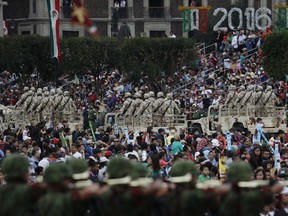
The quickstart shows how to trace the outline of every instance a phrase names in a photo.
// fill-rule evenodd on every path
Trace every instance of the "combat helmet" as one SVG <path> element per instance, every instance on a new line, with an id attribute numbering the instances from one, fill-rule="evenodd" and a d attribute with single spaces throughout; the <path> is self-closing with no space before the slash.
<path id="1" fill-rule="evenodd" d="M 130 92 L 126 92 L 125 94 L 125 98 L 131 97 L 131 93 Z"/>
<path id="2" fill-rule="evenodd" d="M 151 178 L 147 178 L 147 171 L 144 166 L 144 165 L 139 162 L 134 162 L 136 163 L 132 163 L 131 178 L 130 186 L 135 187 L 145 187 L 152 183 L 152 179 Z"/>
<path id="3" fill-rule="evenodd" d="M 35 87 L 32 86 L 30 89 L 31 91 L 35 92 Z"/>
<path id="4" fill-rule="evenodd" d="M 28 167 L 29 169 L 30 165 L 27 159 L 23 156 L 19 154 L 11 154 L 10 156 L 3 159 L 2 168 L 2 170 L 5 176 L 10 180 L 12 179 L 13 180 L 22 179 L 24 174 L 27 172 L 28 172 Z"/>
<path id="5" fill-rule="evenodd" d="M 260 84 L 258 87 L 257 85 L 256 91 L 262 91 L 263 89 L 263 88 Z"/>
<path id="6" fill-rule="evenodd" d="M 272 86 L 268 85 L 266 89 L 268 90 L 266 91 L 271 91 L 272 90 Z"/>
<path id="7" fill-rule="evenodd" d="M 26 85 L 23 89 L 26 93 L 29 89 Z"/>
<path id="8" fill-rule="evenodd" d="M 238 88 L 242 91 L 245 91 L 245 86 L 242 85 Z"/>
<path id="9" fill-rule="evenodd" d="M 248 85 L 247 87 L 247 91 L 252 91 L 253 89 L 253 85 Z"/>
<path id="10" fill-rule="evenodd" d="M 130 174 L 130 173 L 132 169 L 132 165 L 128 159 L 121 157 L 115 157 L 110 160 L 107 167 L 107 171 L 109 178 L 106 182 L 110 185 L 125 185 L 129 184 L 131 179 Z"/>
<path id="11" fill-rule="evenodd" d="M 56 93 L 61 95 L 62 93 L 63 95 L 63 92 L 61 88 L 57 88 L 56 91 Z"/>
<path id="12" fill-rule="evenodd" d="M 164 96 L 163 92 L 158 92 L 157 94 L 157 98 L 164 97 Z"/>
<path id="13" fill-rule="evenodd" d="M 43 181 L 49 184 L 58 184 L 62 182 L 66 179 L 71 179 L 72 175 L 72 173 L 70 167 L 63 163 L 54 163 L 56 164 L 51 164 L 45 171 L 43 179 L 45 180 Z"/>
<path id="14" fill-rule="evenodd" d="M 251 176 L 253 175 L 253 171 L 251 165 L 247 163 L 242 161 L 237 161 L 232 163 L 227 172 L 227 177 L 229 182 L 235 182 L 246 181 L 250 181 Z"/>
<path id="15" fill-rule="evenodd" d="M 64 91 L 64 96 L 69 96 L 69 91 Z"/>
<path id="16" fill-rule="evenodd" d="M 173 94 L 172 93 L 168 93 L 167 96 L 168 99 L 173 99 Z"/>
<path id="17" fill-rule="evenodd" d="M 149 93 L 145 93 L 144 95 L 144 99 L 148 99 L 149 97 Z"/>
<path id="18" fill-rule="evenodd" d="M 48 91 L 48 87 L 43 87 L 43 91 L 46 92 L 44 91 Z"/>
<path id="19" fill-rule="evenodd" d="M 68 160 L 67 160 L 66 164 L 69 166 L 72 172 L 72 177 L 74 181 L 74 187 L 77 188 L 82 188 L 88 186 L 89 186 L 93 183 L 92 182 L 89 178 L 90 174 L 88 170 L 88 166 L 85 160 L 81 159 L 78 159 L 72 158 Z"/>
<path id="20" fill-rule="evenodd" d="M 171 176 L 170 181 L 174 183 L 183 183 L 192 182 L 190 181 L 194 178 L 197 178 L 197 171 L 196 167 L 194 163 L 190 161 L 176 161 L 171 170 Z"/>
<path id="21" fill-rule="evenodd" d="M 155 95 L 153 91 L 150 91 L 149 94 L 150 97 L 155 97 Z"/>

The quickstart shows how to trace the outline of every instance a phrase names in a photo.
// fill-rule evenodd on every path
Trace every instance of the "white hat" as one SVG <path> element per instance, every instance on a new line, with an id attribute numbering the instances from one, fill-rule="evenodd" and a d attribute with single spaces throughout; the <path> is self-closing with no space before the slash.
<path id="1" fill-rule="evenodd" d="M 220 145 L 219 140 L 216 139 L 212 139 L 211 143 L 212 141 L 212 147 L 219 147 Z"/>
<path id="2" fill-rule="evenodd" d="M 200 152 L 196 152 L 194 156 L 195 160 L 200 154 Z"/>
<path id="3" fill-rule="evenodd" d="M 280 194 L 288 194 L 288 187 L 284 187 L 281 192 Z"/>

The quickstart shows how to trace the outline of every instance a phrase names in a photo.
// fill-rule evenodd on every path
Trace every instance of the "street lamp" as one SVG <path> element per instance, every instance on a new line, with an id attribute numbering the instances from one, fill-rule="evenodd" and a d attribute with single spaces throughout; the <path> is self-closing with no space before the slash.
<path id="1" fill-rule="evenodd" d="M 8 5 L 8 3 L 4 1 L 4 2 L 1 0 L 0 1 L 0 37 L 3 37 L 4 36 L 4 32 L 3 17 L 3 7 Z"/>

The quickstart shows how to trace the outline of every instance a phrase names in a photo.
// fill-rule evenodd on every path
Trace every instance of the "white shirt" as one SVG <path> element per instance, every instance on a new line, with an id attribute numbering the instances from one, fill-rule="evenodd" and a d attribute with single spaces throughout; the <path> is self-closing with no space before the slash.
<path id="1" fill-rule="evenodd" d="M 169 35 L 169 38 L 176 38 L 176 35 L 172 34 L 173 35 Z"/>
<path id="2" fill-rule="evenodd" d="M 78 152 L 75 153 L 71 156 L 77 159 L 81 159 L 82 158 L 82 154 Z"/>
<path id="3" fill-rule="evenodd" d="M 45 171 L 45 169 L 49 166 L 50 162 L 49 163 L 49 158 L 45 157 L 38 163 L 38 166 L 43 167 L 43 171 Z"/>

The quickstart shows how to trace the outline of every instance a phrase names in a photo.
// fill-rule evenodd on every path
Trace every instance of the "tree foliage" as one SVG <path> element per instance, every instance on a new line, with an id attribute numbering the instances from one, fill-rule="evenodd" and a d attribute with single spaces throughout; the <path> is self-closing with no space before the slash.
<path id="1" fill-rule="evenodd" d="M 288 33 L 286 32 L 279 32 L 268 35 L 266 40 L 263 46 L 264 58 L 264 65 L 263 65 L 266 72 L 272 77 L 276 79 L 284 79 L 286 73 L 287 75 L 288 73 Z"/>
<path id="2" fill-rule="evenodd" d="M 180 69 L 183 66 L 192 66 L 195 60 L 194 40 L 181 38 L 179 39 L 164 39 L 136 38 L 123 40 L 119 40 L 112 38 L 102 38 L 99 43 L 92 38 L 70 38 L 61 40 L 61 46 L 62 56 L 64 63 L 60 64 L 59 71 L 55 72 L 56 68 L 51 61 L 50 56 L 49 37 L 31 36 L 25 37 L 12 37 L 0 38 L 0 70 L 6 69 L 21 75 L 24 79 L 32 74 L 35 70 L 39 72 L 41 79 L 47 81 L 54 81 L 53 75 L 58 77 L 62 74 L 73 76 L 76 74 L 80 75 L 90 70 L 95 73 L 101 70 L 109 70 L 119 68 L 126 76 L 131 81 L 137 81 L 144 76 L 148 76 L 152 81 L 163 74 L 169 75 Z"/>

